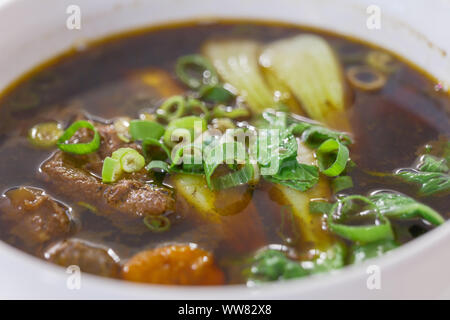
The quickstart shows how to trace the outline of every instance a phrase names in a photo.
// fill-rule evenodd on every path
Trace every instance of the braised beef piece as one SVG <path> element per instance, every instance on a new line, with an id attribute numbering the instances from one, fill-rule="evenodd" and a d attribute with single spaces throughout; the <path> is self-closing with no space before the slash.
<path id="1" fill-rule="evenodd" d="M 25 248 L 24 249 L 32 250 L 49 241 L 58 239 L 70 233 L 71 227 L 70 208 L 55 200 L 40 189 L 29 187 L 20 187 L 20 188 L 9 190 L 0 198 L 0 221 L 7 226 L 7 229 L 14 239 L 18 239 Z"/>
<path id="2" fill-rule="evenodd" d="M 46 250 L 44 257 L 47 260 L 64 267 L 75 265 L 79 267 L 81 271 L 97 275 L 108 277 L 117 277 L 120 269 L 117 256 L 102 247 L 92 245 L 86 242 L 79 240 L 70 239 L 62 241 Z"/>
<path id="3" fill-rule="evenodd" d="M 131 147 L 139 150 L 140 146 L 134 143 L 125 143 L 119 139 L 112 125 L 95 124 L 101 136 L 101 144 L 98 151 L 89 155 L 79 156 L 57 151 L 46 161 L 41 166 L 41 172 L 44 179 L 55 188 L 56 192 L 73 201 L 83 201 L 96 206 L 100 214 L 115 219 L 141 218 L 147 215 L 159 215 L 172 210 L 174 206 L 174 200 L 170 190 L 147 183 L 148 178 L 145 169 L 137 173 L 124 175 L 117 183 L 105 184 L 101 182 L 101 172 L 102 162 L 105 157 L 110 156 L 113 151 L 123 147 Z M 82 142 L 89 139 L 88 135 L 93 134 L 86 130 L 80 130 L 74 138 L 76 142 Z"/>

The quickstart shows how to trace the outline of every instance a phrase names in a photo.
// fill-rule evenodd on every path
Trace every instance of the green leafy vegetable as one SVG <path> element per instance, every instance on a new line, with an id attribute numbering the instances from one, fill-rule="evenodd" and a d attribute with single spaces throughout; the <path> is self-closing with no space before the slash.
<path id="1" fill-rule="evenodd" d="M 448 174 L 437 172 L 423 172 L 412 169 L 401 169 L 394 174 L 399 177 L 408 182 L 413 183 L 419 185 L 419 193 L 424 196 L 427 196 L 439 193 L 450 192 L 450 175 Z"/>
<path id="2" fill-rule="evenodd" d="M 415 184 L 419 186 L 419 195 L 428 196 L 441 193 L 446 193 L 450 191 L 450 172 L 447 159 L 446 158 L 448 152 L 450 155 L 450 146 L 444 149 L 443 159 L 430 155 L 424 155 L 419 158 L 419 162 L 415 169 L 409 168 L 397 170 L 394 175 L 399 177 L 405 181 Z"/>
<path id="3" fill-rule="evenodd" d="M 380 212 L 385 216 L 390 218 L 405 219 L 420 217 L 435 225 L 439 225 L 445 222 L 444 218 L 434 210 L 426 205 L 422 204 L 411 198 L 403 195 L 391 192 L 379 192 L 370 196 L 371 202 L 372 200 Z"/>
<path id="4" fill-rule="evenodd" d="M 265 179 L 274 183 L 285 185 L 294 189 L 302 191 L 306 191 L 312 187 L 317 183 L 319 179 L 319 175 L 318 168 L 314 166 L 305 164 L 300 164 L 295 158 L 285 161 L 280 164 L 280 168 L 277 174 L 271 176 L 267 175 L 264 176 Z"/>
<path id="5" fill-rule="evenodd" d="M 273 281 L 283 279 L 291 279 L 306 276 L 310 273 L 302 267 L 300 263 L 288 259 L 285 254 L 279 251 L 269 249 L 261 252 L 255 256 L 253 264 L 250 271 L 250 280 L 255 281 Z"/>
<path id="6" fill-rule="evenodd" d="M 353 181 L 351 177 L 349 176 L 341 176 L 337 177 L 331 181 L 331 185 L 334 193 L 337 193 L 343 190 L 348 189 L 353 187 Z"/>
<path id="7" fill-rule="evenodd" d="M 282 252 L 271 249 L 267 249 L 257 254 L 252 261 L 252 266 L 250 270 L 249 280 L 255 282 L 263 282 L 298 278 L 318 273 L 327 272 L 341 268 L 344 266 L 346 253 L 345 247 L 340 244 L 336 244 L 326 251 L 320 253 L 316 259 L 309 261 L 295 261 L 290 259 Z"/>
<path id="8" fill-rule="evenodd" d="M 420 162 L 418 166 L 418 170 L 425 172 L 434 172 L 447 173 L 449 170 L 446 159 L 442 158 L 438 158 L 431 155 L 425 155 L 420 158 Z"/>

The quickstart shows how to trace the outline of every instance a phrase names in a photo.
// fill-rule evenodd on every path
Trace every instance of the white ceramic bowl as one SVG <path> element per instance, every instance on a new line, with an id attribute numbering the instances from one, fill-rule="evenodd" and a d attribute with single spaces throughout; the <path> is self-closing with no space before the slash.
<path id="1" fill-rule="evenodd" d="M 398 53 L 427 71 L 442 82 L 450 83 L 450 45 L 448 40 L 450 1 L 446 0 L 425 1 L 417 0 L 390 1 L 386 0 L 276 0 L 166 0 L 162 1 L 142 0 L 16 0 L 0 0 L 0 91 L 27 71 L 43 62 L 75 45 L 116 33 L 145 26 L 196 18 L 211 19 L 215 17 L 246 18 L 277 20 L 318 27 L 373 42 Z M 69 290 L 66 284 L 68 276 L 63 269 L 41 261 L 0 242 L 0 298 L 58 298 L 75 299 L 112 298 L 163 299 L 167 298 L 190 299 L 255 299 L 346 298 L 450 298 L 450 223 L 446 224 L 385 256 L 358 266 L 352 266 L 334 273 L 281 283 L 274 283 L 255 288 L 236 286 L 209 288 L 171 287 L 141 285 L 100 278 L 82 274 L 81 290 Z M 81 30 L 67 30 L 66 25 L 66 7 L 76 3 L 81 9 Z M 368 29 L 366 23 L 368 17 L 367 8 L 372 4 L 378 5 L 381 10 L 381 29 Z M 381 289 L 369 290 L 367 284 L 371 264 L 379 267 L 381 278 Z"/>

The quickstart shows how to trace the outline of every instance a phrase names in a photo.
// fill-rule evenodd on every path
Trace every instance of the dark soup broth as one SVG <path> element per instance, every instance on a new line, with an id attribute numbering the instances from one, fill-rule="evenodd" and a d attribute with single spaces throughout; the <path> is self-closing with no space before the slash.
<path id="1" fill-rule="evenodd" d="M 226 21 L 214 23 L 187 23 L 154 28 L 103 40 L 66 54 L 37 69 L 9 88 L 0 99 L 0 191 L 0 239 L 29 253 L 62 266 L 77 265 L 87 273 L 139 282 L 182 285 L 256 284 L 260 282 L 296 278 L 333 270 L 384 254 L 437 227 L 449 218 L 450 162 L 449 97 L 432 78 L 390 52 L 341 36 L 287 25 L 256 22 Z M 211 164 L 207 160 L 227 148 L 243 151 L 243 160 L 235 156 Z M 177 128 L 195 136 L 172 138 Z M 199 151 L 201 160 L 188 162 Z"/>

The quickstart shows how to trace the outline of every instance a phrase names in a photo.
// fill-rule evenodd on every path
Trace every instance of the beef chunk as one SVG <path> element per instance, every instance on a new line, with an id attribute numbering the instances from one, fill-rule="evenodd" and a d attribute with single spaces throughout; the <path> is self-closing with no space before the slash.
<path id="1" fill-rule="evenodd" d="M 113 252 L 102 247 L 92 245 L 86 242 L 79 240 L 70 239 L 58 243 L 52 246 L 45 252 L 44 257 L 47 260 L 64 267 L 67 267 L 71 265 L 76 265 L 84 272 L 107 277 L 117 277 L 119 270 L 118 258 Z"/>
<path id="2" fill-rule="evenodd" d="M 9 232 L 15 239 L 19 239 L 26 248 L 30 250 L 49 241 L 67 235 L 71 230 L 70 208 L 52 198 L 42 190 L 36 188 L 26 187 L 20 187 L 20 188 L 9 190 L 0 198 L 0 220 L 6 225 Z"/>
<path id="3" fill-rule="evenodd" d="M 132 175 L 121 180 L 114 184 L 105 184 L 99 179 L 81 167 L 79 162 L 72 156 L 63 152 L 57 151 L 52 157 L 41 165 L 41 171 L 47 182 L 53 185 L 58 192 L 73 201 L 82 201 L 87 202 L 97 207 L 98 211 L 104 215 L 112 216 L 116 213 L 121 213 L 124 217 L 131 218 L 139 218 L 148 215 L 159 215 L 172 210 L 174 205 L 174 201 L 169 190 L 149 185 L 137 176 Z"/>
<path id="4" fill-rule="evenodd" d="M 128 147 L 140 150 L 140 146 L 134 143 L 126 143 L 119 139 L 113 125 L 94 123 L 101 137 L 101 143 L 98 151 L 91 154 L 80 156 L 57 151 L 53 156 L 41 165 L 41 172 L 44 179 L 53 186 L 56 192 L 73 201 L 80 201 L 87 202 L 97 207 L 100 214 L 110 217 L 114 221 L 132 218 L 138 218 L 148 215 L 158 215 L 172 210 L 174 206 L 174 200 L 169 189 L 149 185 L 146 181 L 148 179 L 146 171 L 124 175 L 121 180 L 113 184 L 105 184 L 101 182 L 101 171 L 103 159 L 119 148 Z M 92 139 L 92 130 L 81 129 L 71 139 L 72 143 L 86 142 Z"/>

